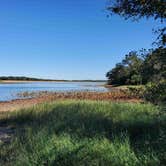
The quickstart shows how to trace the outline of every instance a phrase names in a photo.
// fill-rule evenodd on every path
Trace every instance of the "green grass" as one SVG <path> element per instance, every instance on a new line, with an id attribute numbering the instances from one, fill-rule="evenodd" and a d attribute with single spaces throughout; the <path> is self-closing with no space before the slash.
<path id="1" fill-rule="evenodd" d="M 42 104 L 30 109 L 22 110 L 4 115 L 0 122 L 5 125 L 11 125 L 16 127 L 16 132 L 11 144 L 4 144 L 0 145 L 0 165 L 9 165 L 32 166 L 41 165 L 72 166 L 152 166 L 165 165 L 166 161 L 166 117 L 165 113 L 155 106 L 148 104 L 139 104 L 117 103 L 104 102 L 84 101 L 65 101 L 61 102 L 55 102 L 51 104 Z"/>

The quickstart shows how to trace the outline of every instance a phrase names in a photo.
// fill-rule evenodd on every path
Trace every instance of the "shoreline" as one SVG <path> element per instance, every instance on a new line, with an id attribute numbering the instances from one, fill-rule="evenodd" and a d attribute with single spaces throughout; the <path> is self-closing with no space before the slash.
<path id="1" fill-rule="evenodd" d="M 21 83 L 27 83 L 40 82 L 68 82 L 66 81 L 46 81 L 48 80 L 44 81 L 45 80 L 41 81 L 32 81 L 34 80 L 30 81 L 16 80 L 0 80 L 0 84 L 8 84 Z"/>
<path id="2" fill-rule="evenodd" d="M 124 102 L 141 103 L 142 101 L 142 100 L 136 97 L 131 96 L 124 93 L 124 92 L 117 91 L 115 92 L 73 92 L 51 93 L 47 93 L 39 95 L 37 95 L 34 97 L 23 99 L 19 99 L 8 101 L 6 101 L 0 102 L 0 113 L 6 112 L 10 111 L 9 112 L 13 111 L 27 108 L 35 106 L 35 105 L 47 102 L 52 102 L 62 100 L 88 100 L 101 101 L 120 102 Z"/>
<path id="3" fill-rule="evenodd" d="M 93 82 L 91 83 L 96 82 L 102 82 L 100 83 L 104 82 L 103 83 L 107 81 L 102 81 L 98 80 L 100 81 L 96 80 L 97 81 L 93 80 L 0 80 L 0 84 L 9 83 L 25 83 L 40 82 Z M 104 87 L 104 84 L 103 85 Z"/>

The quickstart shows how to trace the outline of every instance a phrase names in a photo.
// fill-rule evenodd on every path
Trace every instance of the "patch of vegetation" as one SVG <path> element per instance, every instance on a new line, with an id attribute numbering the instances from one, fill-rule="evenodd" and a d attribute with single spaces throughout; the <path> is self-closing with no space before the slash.
<path id="1" fill-rule="evenodd" d="M 127 96 L 132 96 L 133 98 L 137 98 L 136 97 L 141 99 L 145 99 L 144 95 L 145 91 L 145 86 L 127 86 L 126 89 L 122 90 L 124 91 L 124 94 L 125 92 Z"/>
<path id="2" fill-rule="evenodd" d="M 158 47 L 147 51 L 146 50 L 142 50 L 141 54 L 137 52 L 133 51 L 126 55 L 122 62 L 117 64 L 114 68 L 107 73 L 108 83 L 109 84 L 125 85 L 129 84 L 136 85 L 141 85 L 141 84 L 145 85 L 147 84 L 144 95 L 145 99 L 156 104 L 163 103 L 163 100 L 165 100 L 165 96 L 163 90 L 164 83 L 161 83 L 163 80 L 166 81 L 166 28 L 165 24 L 166 20 L 166 0 L 136 0 L 138 1 L 132 0 L 117 0 L 113 1 L 109 1 L 107 5 L 107 10 L 109 13 L 108 15 L 116 14 L 126 19 L 130 19 L 133 21 L 137 21 L 143 18 L 147 18 L 147 19 L 151 18 L 158 21 L 157 23 L 159 27 L 153 32 L 159 35 L 154 43 Z"/>
<path id="3" fill-rule="evenodd" d="M 157 48 L 157 49 L 149 51 L 140 55 L 136 52 L 131 52 L 127 55 L 125 57 L 122 61 L 121 63 L 116 64 L 115 68 L 114 68 L 107 73 L 108 83 L 108 84 L 117 85 L 136 85 L 139 87 L 130 87 L 128 88 L 131 95 L 135 94 L 135 96 L 140 96 L 148 101 L 153 102 L 151 103 L 157 104 L 165 102 L 165 93 L 166 71 L 166 48 Z M 145 85 L 143 89 L 141 85 Z"/>
<path id="4" fill-rule="evenodd" d="M 16 130 L 15 136 L 10 144 L 4 144 L 0 145 L 0 165 L 46 165 L 73 166 L 84 165 L 105 166 L 109 165 L 114 166 L 129 166 L 164 165 L 166 162 L 166 117 L 165 112 L 160 111 L 159 107 L 148 104 L 111 103 L 107 102 L 81 101 L 73 101 L 67 101 L 57 102 L 50 104 L 42 104 L 32 108 L 11 113 L 6 113 L 0 121 L 3 125 L 15 126 Z"/>
<path id="5" fill-rule="evenodd" d="M 144 96 L 144 97 L 146 100 L 156 104 L 165 104 L 166 106 L 166 80 L 162 80 L 157 83 L 155 83 L 151 82 L 147 84 L 145 89 Z"/>
<path id="6" fill-rule="evenodd" d="M 154 50 L 149 50 L 148 52 L 144 51 L 143 53 L 133 52 L 131 52 L 125 56 L 121 63 L 116 64 L 115 68 L 114 68 L 107 73 L 108 83 L 108 84 L 117 85 L 144 85 L 148 83 L 149 82 L 155 82 L 155 83 L 161 80 L 166 79 L 166 48 L 158 48 Z"/>
<path id="7" fill-rule="evenodd" d="M 30 77 L 18 76 L 0 76 L 0 81 L 50 81 L 65 82 L 107 82 L 104 80 L 61 80 L 49 79 L 35 78 Z"/>
<path id="8" fill-rule="evenodd" d="M 1 76 L 0 79 L 1 81 L 4 80 L 2 81 L 7 80 L 21 81 L 44 81 L 42 80 L 48 81 L 46 80 L 50 81 L 47 79 L 43 79 L 35 78 L 20 76 L 21 77 L 17 76 Z"/>
<path id="9" fill-rule="evenodd" d="M 132 92 L 125 88 L 121 88 L 117 87 L 119 88 L 113 88 L 112 91 L 108 92 L 95 92 L 85 91 L 79 92 L 75 91 L 69 92 L 51 92 L 47 91 L 35 92 L 28 92 L 18 93 L 17 95 L 22 98 L 30 98 L 37 97 L 35 98 L 41 97 L 45 98 L 46 101 L 61 100 L 69 99 L 82 100 L 86 100 L 105 101 L 103 100 L 112 101 L 130 101 L 141 102 L 140 97 L 141 96 L 135 96 L 137 95 L 132 93 Z"/>

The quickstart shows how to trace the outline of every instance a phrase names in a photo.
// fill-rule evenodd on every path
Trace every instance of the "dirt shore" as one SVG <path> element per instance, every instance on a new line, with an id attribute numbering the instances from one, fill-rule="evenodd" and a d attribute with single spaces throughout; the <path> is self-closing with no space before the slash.
<path id="1" fill-rule="evenodd" d="M 39 98 L 34 98 L 30 99 L 21 99 L 10 101 L 4 102 L 0 102 L 0 112 L 8 111 L 12 111 L 21 109 L 30 107 L 37 104 L 41 103 L 45 101 L 44 99 L 42 100 Z"/>
<path id="2" fill-rule="evenodd" d="M 135 102 L 139 102 L 143 101 L 139 99 L 139 98 L 128 95 L 122 92 L 102 92 L 104 93 L 98 92 L 67 92 L 65 93 L 60 93 L 44 94 L 28 99 L 21 99 L 10 101 L 4 102 L 0 102 L 0 112 L 9 111 L 19 110 L 19 109 L 31 107 L 37 104 L 39 104 L 45 102 L 50 102 L 58 100 L 74 99 L 77 100 L 97 100 L 99 101 L 104 100 L 109 101 L 128 102 L 132 102 L 137 103 Z"/>

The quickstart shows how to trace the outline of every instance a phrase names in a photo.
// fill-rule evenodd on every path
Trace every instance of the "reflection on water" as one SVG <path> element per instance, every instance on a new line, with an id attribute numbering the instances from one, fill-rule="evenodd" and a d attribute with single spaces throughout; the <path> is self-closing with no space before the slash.
<path id="1" fill-rule="evenodd" d="M 0 101 L 7 101 L 20 98 L 16 95 L 19 93 L 26 92 L 26 91 L 30 92 L 49 91 L 59 92 L 76 91 L 86 91 L 84 90 L 93 91 L 107 91 L 107 89 L 101 85 L 105 84 L 102 82 L 27 82 L 24 83 L 5 84 L 0 84 Z"/>

